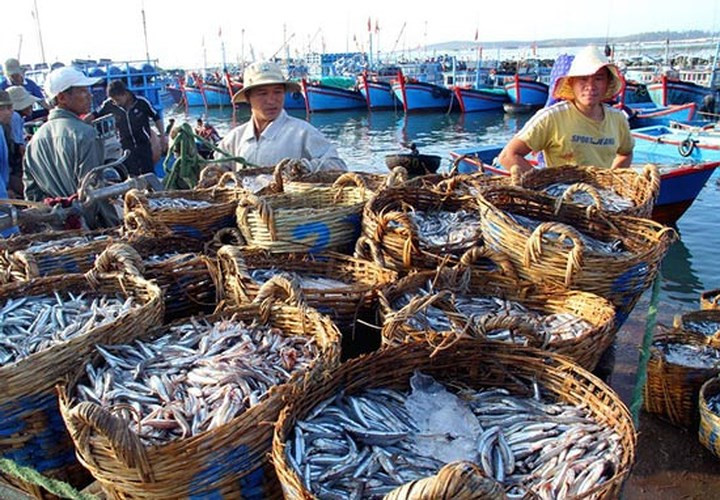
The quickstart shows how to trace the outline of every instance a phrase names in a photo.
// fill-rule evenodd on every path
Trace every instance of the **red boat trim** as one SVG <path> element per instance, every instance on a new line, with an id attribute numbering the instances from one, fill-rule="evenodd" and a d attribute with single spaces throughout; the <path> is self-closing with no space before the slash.
<path id="1" fill-rule="evenodd" d="M 456 96 L 462 113 L 466 113 L 465 106 L 463 96 L 460 88 L 458 87 L 454 87 L 453 90 Z"/>
<path id="2" fill-rule="evenodd" d="M 361 74 L 361 86 L 365 88 L 366 92 L 365 98 L 368 109 L 371 109 L 372 107 L 370 95 L 370 88 L 368 84 L 367 74 L 367 70 L 363 70 Z"/>
<path id="3" fill-rule="evenodd" d="M 637 132 L 632 132 L 631 130 L 631 135 L 636 138 L 642 139 L 661 144 L 667 144 L 671 145 L 680 146 L 683 141 L 670 140 L 659 137 Z M 705 144 L 697 143 L 695 147 L 705 150 L 711 150 L 715 151 L 720 150 L 720 145 Z"/>
<path id="4" fill-rule="evenodd" d="M 402 97 L 403 110 L 407 113 L 407 101 L 405 83 L 405 79 L 402 70 L 398 69 L 398 79 L 401 91 Z"/>
<path id="5" fill-rule="evenodd" d="M 305 102 L 306 114 L 310 114 L 311 112 L 308 95 L 307 90 L 307 82 L 305 78 L 301 78 L 301 86 L 304 97 Z"/>

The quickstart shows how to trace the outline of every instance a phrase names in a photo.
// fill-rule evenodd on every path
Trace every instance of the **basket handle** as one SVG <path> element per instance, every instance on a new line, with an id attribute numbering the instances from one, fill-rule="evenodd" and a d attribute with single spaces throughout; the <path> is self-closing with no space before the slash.
<path id="1" fill-rule="evenodd" d="M 476 329 L 483 337 L 487 337 L 487 332 L 506 329 L 511 330 L 516 330 L 533 342 L 533 346 L 543 348 L 545 348 L 547 339 L 539 336 L 535 329 L 525 318 L 518 316 L 487 314 L 488 315 L 476 316 L 472 318 L 475 324 Z"/>
<path id="2" fill-rule="evenodd" d="M 346 172 L 338 177 L 333 183 L 332 187 L 338 190 L 333 199 L 337 202 L 340 198 L 345 187 L 354 186 L 360 189 L 362 198 L 365 199 L 365 194 L 368 189 L 366 181 L 361 176 L 354 172 Z"/>
<path id="3" fill-rule="evenodd" d="M 290 179 L 296 179 L 310 173 L 312 171 L 301 160 L 289 158 L 284 158 L 278 162 L 273 172 L 273 184 L 272 188 L 275 193 L 284 193 L 284 176 L 286 176 Z"/>
<path id="4" fill-rule="evenodd" d="M 510 169 L 510 175 L 511 185 L 519 187 L 524 187 L 525 172 L 522 171 L 518 165 L 513 165 Z"/>
<path id="5" fill-rule="evenodd" d="M 400 166 L 395 166 L 391 171 L 386 177 L 382 187 L 387 188 L 392 188 L 399 187 L 406 183 L 408 179 L 408 172 L 404 167 Z"/>
<path id="6" fill-rule="evenodd" d="M 402 212 L 392 211 L 381 214 L 378 222 L 373 240 L 378 243 L 382 243 L 384 236 L 388 230 L 388 225 L 392 222 L 397 222 L 400 226 L 398 231 L 402 236 L 404 231 L 405 241 L 403 247 L 403 265 L 407 268 L 412 268 L 412 254 L 417 248 L 413 241 L 415 233 L 413 226 L 407 214 Z"/>
<path id="7" fill-rule="evenodd" d="M 444 194 L 450 194 L 456 190 L 460 184 L 467 183 L 471 183 L 471 177 L 467 175 L 461 174 L 457 174 L 448 177 L 444 179 L 437 184 L 437 190 Z"/>
<path id="8" fill-rule="evenodd" d="M 652 193 L 652 199 L 656 199 L 659 194 L 661 181 L 661 175 L 659 169 L 656 165 L 652 164 L 646 164 L 643 168 L 642 176 L 650 182 Z"/>
<path id="9" fill-rule="evenodd" d="M 262 285 L 259 290 L 257 295 L 252 303 L 263 305 L 267 304 L 270 305 L 278 300 L 282 300 L 289 305 L 305 308 L 306 304 L 303 292 L 298 281 L 291 276 L 285 273 L 278 273 Z"/>
<path id="10" fill-rule="evenodd" d="M 101 273 L 105 273 L 118 272 L 132 276 L 142 278 L 144 271 L 144 266 L 142 258 L 135 248 L 125 243 L 114 243 L 109 246 L 99 254 L 94 263 L 94 268 L 86 273 L 94 276 Z"/>
<path id="11" fill-rule="evenodd" d="M 213 187 L 213 192 L 225 188 L 228 183 L 233 187 L 239 187 L 240 184 L 237 176 L 234 171 L 226 171 L 221 174 Z"/>
<path id="12" fill-rule="evenodd" d="M 565 286 L 570 287 L 575 273 L 580 271 L 583 263 L 584 244 L 577 230 L 570 226 L 565 224 L 552 222 L 544 222 L 537 227 L 526 242 L 524 257 L 524 266 L 529 267 L 532 262 L 537 262 L 540 258 L 542 254 L 542 248 L 543 236 L 549 232 L 555 232 L 559 234 L 561 240 L 566 239 L 570 239 L 573 244 L 572 250 L 568 253 L 567 262 L 565 273 Z"/>
<path id="13" fill-rule="evenodd" d="M 371 239 L 365 236 L 360 236 L 355 244 L 354 257 L 376 263 L 381 267 L 385 267 L 384 257 L 377 243 Z"/>
<path id="14" fill-rule="evenodd" d="M 273 241 L 277 241 L 277 236 L 273 209 L 265 200 L 253 194 L 247 193 L 238 201 L 237 215 L 238 223 L 247 226 L 247 217 L 249 210 L 253 208 L 257 210 L 262 222 L 266 225 L 267 230 L 268 230 Z"/>
<path id="15" fill-rule="evenodd" d="M 458 498 L 492 500 L 500 500 L 506 498 L 501 484 L 486 476 L 482 470 L 472 462 L 462 461 L 456 461 L 443 466 L 436 475 L 409 482 L 393 490 L 385 496 L 382 500 L 450 500 Z"/>
<path id="16" fill-rule="evenodd" d="M 148 201 L 146 195 L 138 189 L 131 189 L 125 193 L 124 201 L 126 213 L 136 208 L 141 207 L 146 210 L 148 209 Z"/>
<path id="17" fill-rule="evenodd" d="M 224 245 L 218 250 L 216 258 L 220 271 L 219 276 L 221 284 L 220 288 L 226 293 L 234 295 L 238 304 L 251 302 L 252 300 L 244 284 L 252 279 L 250 275 L 241 250 L 237 247 L 229 245 Z"/>
<path id="18" fill-rule="evenodd" d="M 217 164 L 206 165 L 201 171 L 196 189 L 206 188 L 210 188 L 216 186 L 220 177 L 221 177 L 223 173 L 227 172 L 227 170 L 221 166 Z"/>
<path id="19" fill-rule="evenodd" d="M 501 269 L 503 275 L 507 276 L 516 280 L 518 279 L 517 274 L 513 265 L 509 258 L 503 253 L 492 250 L 485 246 L 474 246 L 463 253 L 455 267 L 458 268 L 462 267 L 469 268 L 480 260 L 485 259 L 491 262 Z"/>
<path id="20" fill-rule="evenodd" d="M 237 228 L 228 227 L 226 228 L 222 228 L 215 232 L 212 239 L 204 244 L 204 253 L 207 255 L 217 254 L 217 250 L 223 246 L 227 245 L 243 247 L 247 245 L 247 243 L 243 236 Z"/>
<path id="21" fill-rule="evenodd" d="M 145 482 L 153 482 L 153 473 L 143 445 L 137 435 L 130 429 L 125 421 L 114 417 L 111 413 L 94 403 L 88 402 L 82 402 L 68 411 L 69 428 L 73 434 L 76 444 L 87 458 L 92 456 L 87 442 L 90 436 L 88 430 L 93 431 L 108 441 L 115 455 L 127 468 L 136 470 L 141 480 Z"/>
<path id="22" fill-rule="evenodd" d="M 562 196 L 558 197 L 555 203 L 554 213 L 557 215 L 560 211 L 563 204 L 571 201 L 573 195 L 578 192 L 585 192 L 592 198 L 594 205 L 590 205 L 599 211 L 602 211 L 602 203 L 600 195 L 595 187 L 589 184 L 582 182 L 577 183 L 573 184 L 566 189 Z"/>

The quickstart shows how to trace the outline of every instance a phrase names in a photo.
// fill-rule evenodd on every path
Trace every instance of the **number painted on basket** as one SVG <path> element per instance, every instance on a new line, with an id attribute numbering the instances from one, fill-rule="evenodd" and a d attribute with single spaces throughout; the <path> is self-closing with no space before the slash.
<path id="1" fill-rule="evenodd" d="M 296 240 L 303 240 L 310 237 L 315 236 L 314 244 L 308 250 L 309 253 L 320 252 L 326 249 L 330 241 L 331 234 L 329 227 L 324 222 L 314 221 L 298 225 L 292 230 L 292 237 Z"/>
<path id="2" fill-rule="evenodd" d="M 227 478 L 243 473 L 254 466 L 258 468 L 249 473 L 238 481 L 242 497 L 246 499 L 260 499 L 264 498 L 263 491 L 264 476 L 261 463 L 255 463 L 249 455 L 248 445 L 241 444 L 233 447 L 220 449 L 209 455 L 205 461 L 208 466 L 194 475 L 191 480 L 188 495 L 190 499 L 195 500 L 203 499 L 220 500 L 224 498 L 215 484 L 222 483 L 227 487 Z M 261 456 L 256 456 L 255 460 L 259 461 Z"/>

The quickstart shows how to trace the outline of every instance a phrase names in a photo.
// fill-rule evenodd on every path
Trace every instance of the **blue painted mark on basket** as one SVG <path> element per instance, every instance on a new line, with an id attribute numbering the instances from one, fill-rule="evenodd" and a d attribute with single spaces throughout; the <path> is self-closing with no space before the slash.
<path id="1" fill-rule="evenodd" d="M 247 500 L 261 500 L 266 497 L 264 489 L 264 474 L 262 466 L 261 464 L 256 470 L 251 472 L 239 480 L 242 497 Z"/>
<path id="2" fill-rule="evenodd" d="M 208 456 L 206 462 L 208 466 L 193 476 L 190 482 L 190 488 L 188 494 L 190 499 L 198 500 L 203 499 L 222 499 L 223 497 L 216 485 L 231 476 L 239 474 L 251 467 L 251 460 L 248 454 L 248 447 L 243 444 L 235 446 L 221 449 L 216 451 Z M 262 483 L 262 476 L 258 479 Z"/>
<path id="3" fill-rule="evenodd" d="M 186 225 L 176 224 L 174 225 L 170 225 L 170 228 L 173 233 L 190 237 L 196 239 L 204 239 L 205 235 L 197 227 Z"/>
<path id="4" fill-rule="evenodd" d="M 36 261 L 41 272 L 40 275 L 48 275 L 55 271 L 60 270 L 70 273 L 77 273 L 82 272 L 76 260 L 69 256 L 61 256 L 41 255 L 43 256 L 38 256 Z"/>
<path id="5" fill-rule="evenodd" d="M 315 221 L 302 224 L 295 227 L 292 232 L 293 239 L 298 240 L 302 240 L 312 236 L 315 236 L 314 244 L 309 248 L 308 252 L 311 253 L 320 252 L 326 249 L 330 241 L 331 232 L 328 226 L 323 222 Z"/>
<path id="6" fill-rule="evenodd" d="M 646 287 L 645 283 L 649 270 L 648 264 L 644 262 L 640 262 L 631 267 L 613 281 L 610 289 L 611 299 L 616 308 L 616 324 L 618 328 L 625 322 L 631 311 L 631 306 Z"/>
<path id="7" fill-rule="evenodd" d="M 360 237 L 361 231 L 361 215 L 357 213 L 352 213 L 343 218 L 341 222 L 351 225 L 353 230 L 352 239 L 356 240 Z"/>

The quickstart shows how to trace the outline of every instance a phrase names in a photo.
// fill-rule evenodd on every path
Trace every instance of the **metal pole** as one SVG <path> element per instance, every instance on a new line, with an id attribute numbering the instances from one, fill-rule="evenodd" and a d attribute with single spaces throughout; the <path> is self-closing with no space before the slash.
<path id="1" fill-rule="evenodd" d="M 34 14 L 36 22 L 38 33 L 40 47 L 43 64 L 46 64 L 46 60 L 43 41 L 40 23 L 39 14 L 37 7 L 37 0 L 33 0 L 34 4 Z"/>
<path id="2" fill-rule="evenodd" d="M 144 38 L 146 53 L 146 58 L 147 62 L 150 62 L 148 41 L 146 23 L 146 17 L 144 7 L 144 0 L 141 5 L 142 20 L 143 26 L 143 30 Z"/>

